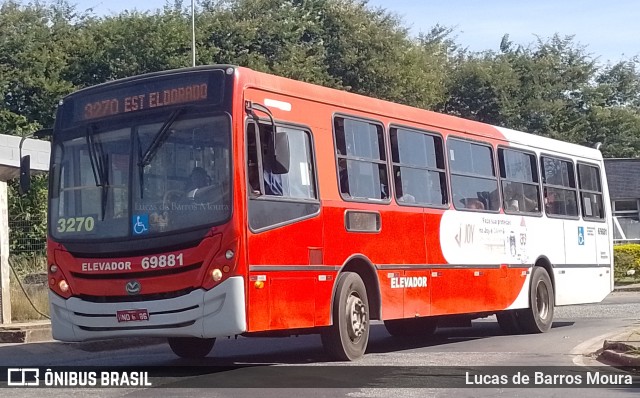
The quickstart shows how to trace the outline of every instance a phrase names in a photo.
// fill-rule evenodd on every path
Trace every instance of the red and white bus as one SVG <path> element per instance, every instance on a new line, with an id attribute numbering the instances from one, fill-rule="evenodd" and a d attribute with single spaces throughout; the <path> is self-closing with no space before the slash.
<path id="1" fill-rule="evenodd" d="M 48 267 L 53 338 L 75 341 L 127 336 L 165 336 L 177 356 L 201 357 L 209 354 L 217 337 L 320 333 L 326 349 L 335 359 L 352 360 L 365 354 L 372 320 L 382 320 L 392 336 L 427 335 L 450 316 L 480 317 L 496 314 L 502 329 L 514 333 L 546 332 L 552 325 L 554 306 L 601 301 L 612 289 L 612 223 L 602 157 L 598 150 L 227 65 L 217 65 L 142 75 L 81 90 L 61 100 L 53 132 L 50 177 Z"/>

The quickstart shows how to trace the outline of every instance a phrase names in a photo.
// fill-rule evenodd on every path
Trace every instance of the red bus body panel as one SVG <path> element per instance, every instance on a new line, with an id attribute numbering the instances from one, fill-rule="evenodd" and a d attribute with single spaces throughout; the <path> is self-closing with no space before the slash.
<path id="1" fill-rule="evenodd" d="M 383 123 L 386 129 L 391 125 L 411 127 L 441 134 L 445 140 L 449 134 L 472 139 L 480 139 L 495 146 L 499 143 L 505 145 L 504 137 L 492 126 L 269 75 L 238 67 L 235 125 L 238 142 L 244 135 L 244 100 L 264 104 L 266 99 L 284 102 L 291 105 L 291 111 L 270 107 L 277 122 L 303 126 L 312 132 L 321 208 L 320 213 L 309 219 L 257 233 L 247 230 L 247 263 L 250 268 L 247 289 L 247 312 L 249 332 L 322 326 L 330 325 L 333 287 L 338 272 L 352 256 L 362 257 L 375 267 L 379 290 L 381 319 L 495 311 L 507 308 L 521 292 L 525 279 L 520 268 L 457 267 L 446 263 L 439 240 L 440 223 L 444 209 L 400 206 L 395 203 L 378 204 L 344 201 L 339 194 L 332 126 L 334 114 L 343 114 Z M 379 212 L 382 227 L 378 233 L 356 233 L 345 230 L 346 209 Z M 426 286 L 419 288 L 392 288 L 391 278 L 409 278 L 427 278 Z M 246 163 L 244 145 L 238 145 L 236 155 L 241 169 Z M 234 209 L 242 209 L 248 195 L 242 186 Z M 264 287 L 259 289 L 254 286 L 256 279 L 264 279 Z M 246 175 L 235 176 L 246 180 Z M 319 258 L 323 267 L 317 267 Z"/>

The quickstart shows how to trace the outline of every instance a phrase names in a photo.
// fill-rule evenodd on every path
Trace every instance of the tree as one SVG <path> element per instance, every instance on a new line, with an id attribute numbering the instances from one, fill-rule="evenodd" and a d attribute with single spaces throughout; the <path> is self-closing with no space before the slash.
<path id="1" fill-rule="evenodd" d="M 506 36 L 502 39 L 499 53 L 489 52 L 470 54 L 463 52 L 456 58 L 452 66 L 452 77 L 448 82 L 448 98 L 442 107 L 444 111 L 472 119 L 589 146 L 601 141 L 603 153 L 608 156 L 637 156 L 640 131 L 637 127 L 639 120 L 640 76 L 637 70 L 637 60 L 623 62 L 600 69 L 594 58 L 586 54 L 585 48 L 574 44 L 572 37 L 560 37 L 556 35 L 547 41 L 539 39 L 535 45 L 527 47 L 515 46 Z"/>
<path id="2" fill-rule="evenodd" d="M 236 64 L 292 78 L 420 107 L 430 107 L 444 99 L 444 70 L 442 58 L 431 55 L 414 40 L 409 37 L 399 18 L 382 9 L 370 9 L 365 1 L 333 0 L 282 1 L 278 0 L 237 0 L 205 3 L 200 21 L 207 34 L 204 44 L 205 52 L 212 55 L 214 62 Z"/>
<path id="3" fill-rule="evenodd" d="M 0 4 L 0 100 L 0 133 L 20 135 L 24 136 L 44 126 L 52 126 L 56 105 L 61 97 L 73 91 L 74 85 L 63 78 L 62 74 L 68 64 L 68 48 L 74 44 L 74 29 L 70 22 L 74 20 L 74 10 L 63 2 L 58 2 L 48 6 L 37 3 L 23 6 L 13 1 L 7 1 Z M 19 220 L 32 220 L 34 228 L 29 238 L 44 240 L 46 229 L 46 214 L 47 180 L 46 176 L 33 177 L 31 192 L 25 197 L 20 197 L 17 193 L 17 182 L 10 183 L 8 188 L 10 221 Z M 22 231 L 12 231 L 10 246 L 14 249 L 19 249 Z"/>

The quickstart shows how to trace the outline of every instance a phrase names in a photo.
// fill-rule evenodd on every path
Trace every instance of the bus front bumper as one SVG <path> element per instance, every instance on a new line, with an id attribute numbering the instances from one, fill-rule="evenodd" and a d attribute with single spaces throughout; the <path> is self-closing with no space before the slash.
<path id="1" fill-rule="evenodd" d="M 245 295 L 243 277 L 230 277 L 211 290 L 198 289 L 186 295 L 169 299 L 112 303 L 99 303 L 82 300 L 76 297 L 65 299 L 51 292 L 49 293 L 52 330 L 53 338 L 62 341 L 80 341 L 131 336 L 184 337 L 214 338 L 238 335 L 246 331 Z M 149 320 L 119 322 L 116 315 L 118 311 L 147 310 Z"/>

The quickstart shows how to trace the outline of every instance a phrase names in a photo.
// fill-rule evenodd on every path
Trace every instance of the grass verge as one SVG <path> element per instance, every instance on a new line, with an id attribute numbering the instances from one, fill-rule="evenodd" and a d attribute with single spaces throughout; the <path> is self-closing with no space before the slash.
<path id="1" fill-rule="evenodd" d="M 13 270 L 10 277 L 11 313 L 12 322 L 21 322 L 47 319 L 37 312 L 40 311 L 48 316 L 49 313 L 48 290 L 46 274 L 46 257 L 29 255 L 31 256 L 10 256 L 9 262 Z M 25 280 L 34 280 L 33 276 L 41 276 L 44 272 L 44 283 L 25 283 Z M 16 273 L 33 304 L 32 306 L 16 279 Z M 33 307 L 37 307 L 37 311 Z"/>

